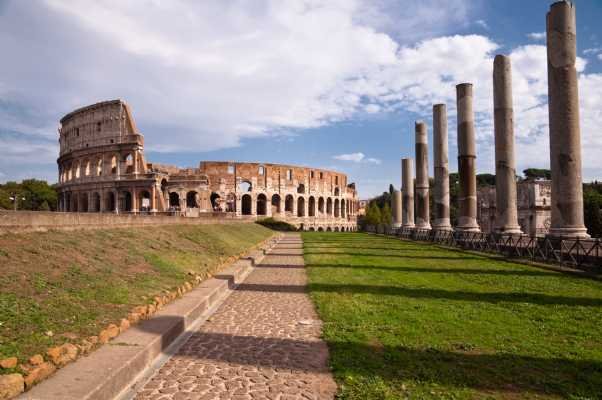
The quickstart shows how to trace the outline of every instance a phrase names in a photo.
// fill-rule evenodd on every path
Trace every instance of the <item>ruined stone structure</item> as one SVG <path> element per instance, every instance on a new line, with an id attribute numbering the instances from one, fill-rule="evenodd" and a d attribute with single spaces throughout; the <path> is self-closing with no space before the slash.
<path id="1" fill-rule="evenodd" d="M 518 196 L 516 200 L 518 212 L 517 216 L 520 229 L 526 234 L 530 236 L 544 236 L 549 233 L 551 222 L 551 181 L 547 180 L 524 180 L 515 185 Z M 478 221 L 483 233 L 491 233 L 495 232 L 498 225 L 497 216 L 496 187 L 492 186 L 480 187 L 477 194 L 478 200 Z"/>
<path id="2" fill-rule="evenodd" d="M 402 172 L 402 224 L 403 228 L 415 228 L 414 217 L 414 189 L 413 166 L 413 160 L 410 158 L 405 158 L 401 160 Z"/>
<path id="3" fill-rule="evenodd" d="M 496 187 L 496 195 L 497 211 L 495 231 L 502 234 L 521 234 L 517 218 L 516 172 L 514 150 L 514 119 L 512 97 L 511 63 L 509 57 L 501 55 L 497 55 L 494 60 L 493 79 L 495 155 Z"/>
<path id="4" fill-rule="evenodd" d="M 416 179 L 415 184 L 416 206 L 416 212 L 415 221 L 417 229 L 431 229 L 429 210 L 429 185 L 428 162 L 428 153 L 427 130 L 425 122 L 415 122 L 415 144 L 416 166 Z"/>
<path id="5" fill-rule="evenodd" d="M 392 197 L 391 195 L 392 223 L 392 227 L 397 228 L 402 227 L 402 213 L 403 215 L 402 206 L 402 193 L 398 190 L 394 190 Z"/>
<path id="6" fill-rule="evenodd" d="M 60 154 L 58 159 L 59 177 L 59 210 L 72 212 L 163 213 L 193 217 L 206 213 L 227 213 L 241 218 L 274 217 L 288 222 L 303 230 L 344 231 L 356 230 L 359 204 L 355 184 L 347 182 L 347 176 L 338 172 L 312 168 L 265 163 L 219 162 L 201 161 L 198 168 L 181 168 L 147 162 L 144 156 L 144 139 L 136 126 L 129 106 L 120 99 L 98 103 L 75 110 L 62 118 L 59 130 Z"/>
<path id="7" fill-rule="evenodd" d="M 452 230 L 450 215 L 450 209 L 448 157 L 448 132 L 446 104 L 438 104 L 433 106 L 433 135 L 434 169 L 434 202 L 435 214 L 432 227 L 436 230 L 447 231 Z"/>
<path id="8" fill-rule="evenodd" d="M 473 232 L 479 232 L 479 227 L 477 221 L 476 176 L 476 150 L 474 126 L 473 97 L 473 86 L 469 83 L 464 83 L 456 86 L 457 92 L 457 110 L 458 115 L 457 119 L 458 133 L 457 141 L 458 145 L 458 166 L 460 186 L 458 225 L 456 229 L 460 231 Z"/>
<path id="9" fill-rule="evenodd" d="M 584 223 L 582 181 L 580 126 L 579 115 L 578 80 L 576 68 L 576 26 L 575 9 L 572 3 L 565 1 L 553 3 L 547 16 L 548 99 L 549 109 L 550 151 L 550 163 L 552 174 L 552 211 L 550 235 L 561 237 L 588 237 Z"/>

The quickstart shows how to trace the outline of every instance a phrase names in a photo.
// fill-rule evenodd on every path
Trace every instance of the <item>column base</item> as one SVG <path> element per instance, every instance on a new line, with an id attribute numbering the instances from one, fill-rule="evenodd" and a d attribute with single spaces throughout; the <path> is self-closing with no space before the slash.
<path id="1" fill-rule="evenodd" d="M 432 229 L 431 225 L 429 224 L 417 224 L 415 227 L 415 229 L 430 230 Z"/>
<path id="2" fill-rule="evenodd" d="M 437 231 L 443 231 L 447 232 L 452 231 L 454 230 L 452 226 L 450 225 L 433 225 L 432 230 Z"/>
<path id="3" fill-rule="evenodd" d="M 401 228 L 408 229 L 415 229 L 415 225 L 413 224 L 406 224 L 401 226 L 403 227 Z"/>
<path id="4" fill-rule="evenodd" d="M 587 229 L 585 227 L 581 227 L 577 228 L 565 227 L 567 228 L 551 228 L 547 236 L 554 238 L 577 239 L 588 239 L 592 237 L 587 233 Z"/>
<path id="5" fill-rule="evenodd" d="M 392 226 L 394 228 L 398 228 L 402 227 L 402 224 L 400 223 L 393 223 Z"/>
<path id="6" fill-rule="evenodd" d="M 521 230 L 520 226 L 509 226 L 505 227 L 502 227 L 494 229 L 494 233 L 501 235 L 519 235 L 523 234 L 522 230 Z"/>
<path id="7" fill-rule="evenodd" d="M 477 233 L 481 232 L 480 228 L 477 226 L 478 227 L 470 226 L 458 226 L 454 229 L 459 232 L 473 232 Z"/>

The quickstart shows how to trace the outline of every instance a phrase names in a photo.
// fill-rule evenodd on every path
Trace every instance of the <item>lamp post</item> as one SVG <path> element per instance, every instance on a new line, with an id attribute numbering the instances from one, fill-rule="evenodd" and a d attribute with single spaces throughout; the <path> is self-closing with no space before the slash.
<path id="1" fill-rule="evenodd" d="M 12 193 L 10 197 L 8 198 L 13 202 L 14 210 L 15 211 L 17 211 L 18 205 L 19 196 L 15 193 Z M 21 196 L 20 200 L 24 201 L 26 198 L 23 196 Z"/>

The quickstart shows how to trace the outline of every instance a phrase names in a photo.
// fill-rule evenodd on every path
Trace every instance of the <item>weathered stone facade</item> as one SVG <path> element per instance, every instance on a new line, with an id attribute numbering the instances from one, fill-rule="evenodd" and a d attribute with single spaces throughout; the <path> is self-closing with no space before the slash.
<path id="1" fill-rule="evenodd" d="M 60 154 L 57 161 L 59 170 L 59 210 L 67 212 L 157 213 L 194 217 L 204 213 L 227 213 L 241 217 L 274 217 L 288 222 L 303 230 L 356 231 L 359 203 L 354 183 L 348 183 L 346 174 L 327 170 L 278 164 L 217 161 L 201 161 L 198 168 L 181 168 L 147 162 L 144 156 L 144 138 L 137 129 L 129 106 L 119 99 L 99 103 L 75 110 L 60 120 Z"/>
<path id="2" fill-rule="evenodd" d="M 532 236 L 546 236 L 549 232 L 551 221 L 551 181 L 547 180 L 526 180 L 516 184 L 517 194 L 518 216 L 518 222 L 522 231 L 526 234 Z M 496 226 L 496 189 L 494 186 L 480 187 L 477 194 L 478 202 L 478 219 L 481 230 L 485 233 L 494 233 Z"/>

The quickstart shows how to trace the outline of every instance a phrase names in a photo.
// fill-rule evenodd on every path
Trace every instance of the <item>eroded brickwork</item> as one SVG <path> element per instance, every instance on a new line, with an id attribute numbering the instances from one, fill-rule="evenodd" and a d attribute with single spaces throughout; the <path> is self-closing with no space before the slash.
<path id="1" fill-rule="evenodd" d="M 275 217 L 293 224 L 304 230 L 355 230 L 357 225 L 358 200 L 355 184 L 348 182 L 346 175 L 334 171 L 280 164 L 200 161 L 198 168 L 183 168 L 146 162 L 144 155 L 144 139 L 136 127 L 130 108 L 121 99 L 99 103 L 76 110 L 61 119 L 60 137 L 59 176 L 59 210 L 74 212 L 153 213 L 165 213 L 194 217 L 204 213 L 228 213 L 237 216 Z"/>

